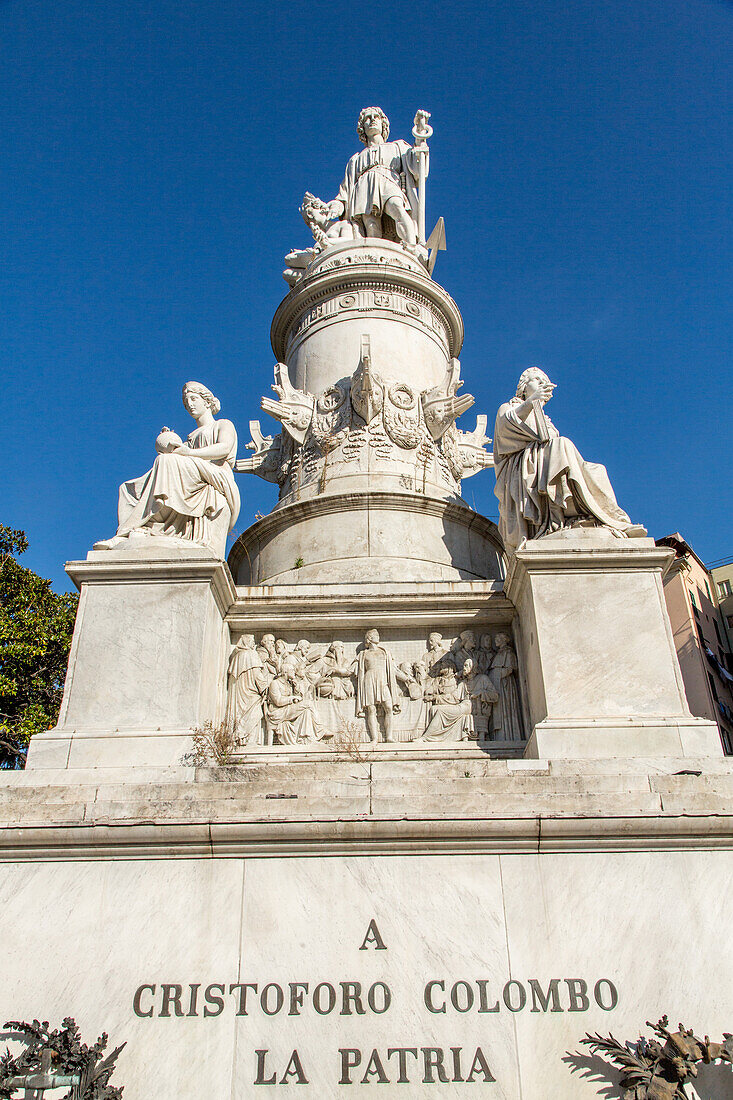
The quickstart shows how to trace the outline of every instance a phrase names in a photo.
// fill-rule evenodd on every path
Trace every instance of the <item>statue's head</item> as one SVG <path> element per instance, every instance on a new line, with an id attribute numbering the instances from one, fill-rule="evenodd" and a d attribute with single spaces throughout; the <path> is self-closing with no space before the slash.
<path id="1" fill-rule="evenodd" d="M 465 660 L 463 667 L 463 676 L 468 679 L 471 675 L 473 670 L 473 661 L 470 657 Z"/>
<path id="2" fill-rule="evenodd" d="M 282 660 L 280 668 L 280 675 L 288 679 L 296 678 L 299 671 L 299 667 L 297 659 L 291 655 L 289 655 Z"/>
<path id="3" fill-rule="evenodd" d="M 524 371 L 520 377 L 517 387 L 516 396 L 519 400 L 524 400 L 529 383 L 533 381 L 538 381 L 552 385 L 549 378 L 546 373 L 537 367 L 531 367 Z"/>
<path id="4" fill-rule="evenodd" d="M 274 650 L 275 642 L 275 638 L 273 634 L 269 633 L 262 635 L 261 646 L 270 651 Z"/>
<path id="5" fill-rule="evenodd" d="M 509 637 L 506 633 L 500 632 L 495 635 L 494 641 L 494 645 L 497 650 L 506 647 L 509 643 Z"/>
<path id="6" fill-rule="evenodd" d="M 473 649 L 475 645 L 475 638 L 473 630 L 466 630 L 460 633 L 460 640 L 464 649 L 469 650 Z"/>
<path id="7" fill-rule="evenodd" d="M 249 634 L 244 634 L 240 639 L 239 644 L 241 648 L 246 649 L 255 649 L 255 639 L 253 635 Z"/>
<path id="8" fill-rule="evenodd" d="M 480 641 L 480 645 L 482 649 L 487 650 L 491 650 L 492 646 L 492 640 L 490 634 L 486 633 L 481 636 Z"/>
<path id="9" fill-rule="evenodd" d="M 378 107 L 365 107 L 360 113 L 357 124 L 357 133 L 360 141 L 366 145 L 368 140 L 367 127 L 381 120 L 381 127 L 383 140 L 386 141 L 389 135 L 390 126 L 388 118 L 382 110 Z"/>
<path id="10" fill-rule="evenodd" d="M 378 631 L 373 628 L 368 630 L 365 635 L 365 643 L 368 647 L 379 643 L 380 637 Z"/>
<path id="11" fill-rule="evenodd" d="M 431 632 L 428 637 L 428 644 L 430 649 L 436 649 L 441 647 L 443 639 L 441 634 L 437 632 Z"/>
<path id="12" fill-rule="evenodd" d="M 295 651 L 305 656 L 308 654 L 311 647 L 311 643 L 307 639 L 302 639 L 297 642 L 295 647 Z"/>
<path id="13" fill-rule="evenodd" d="M 183 386 L 182 395 L 184 405 L 188 408 L 187 395 L 196 394 L 200 396 L 211 411 L 215 416 L 220 410 L 221 406 L 219 401 L 207 387 L 200 383 L 195 381 L 189 381 Z"/>

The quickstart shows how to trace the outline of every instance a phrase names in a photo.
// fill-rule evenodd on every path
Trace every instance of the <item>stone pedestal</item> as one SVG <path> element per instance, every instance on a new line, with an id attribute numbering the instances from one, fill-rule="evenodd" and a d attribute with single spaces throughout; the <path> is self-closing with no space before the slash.
<path id="1" fill-rule="evenodd" d="M 223 618 L 236 595 L 227 564 L 210 556 L 204 548 L 169 544 L 168 540 L 148 539 L 144 548 L 89 552 L 87 560 L 68 563 L 67 571 L 81 592 L 62 704 L 57 727 L 31 740 L 27 768 L 125 767 L 176 764 L 191 742 L 190 729 L 217 717 L 230 642 Z"/>
<path id="2" fill-rule="evenodd" d="M 535 540 L 519 549 L 510 567 L 505 589 L 519 614 L 519 642 L 524 660 L 528 705 L 532 729 L 526 755 L 545 758 L 690 756 L 723 755 L 716 724 L 690 716 L 662 590 L 662 574 L 672 554 L 656 547 L 652 538 L 620 539 L 604 528 L 576 528 Z"/>

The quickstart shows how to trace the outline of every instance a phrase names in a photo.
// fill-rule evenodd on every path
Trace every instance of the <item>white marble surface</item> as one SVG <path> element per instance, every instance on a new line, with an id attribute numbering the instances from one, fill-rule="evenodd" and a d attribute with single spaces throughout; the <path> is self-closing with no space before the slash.
<path id="1" fill-rule="evenodd" d="M 602 1086 L 573 1073 L 563 1058 L 590 1029 L 634 1040 L 646 1021 L 665 1012 L 713 1038 L 731 1027 L 733 951 L 725 934 L 733 874 L 732 852 L 690 851 L 445 857 L 436 856 L 96 861 L 4 864 L 0 890 L 4 927 L 0 1008 L 6 1018 L 75 1016 L 86 1039 L 108 1029 L 112 1043 L 127 1041 L 117 1075 L 127 1100 L 225 1098 L 241 1100 L 268 1090 L 254 1087 L 257 1049 L 270 1051 L 267 1064 L 282 1071 L 296 1048 L 309 1081 L 296 1094 L 320 1100 L 373 1093 L 361 1080 L 372 1050 L 378 1049 L 396 1087 L 396 1057 L 385 1057 L 389 1047 L 461 1047 L 471 1055 L 480 1044 L 497 1080 L 482 1091 L 503 1100 L 561 1097 L 565 1100 L 593 1100 Z M 387 983 L 393 998 L 388 1012 L 341 1015 L 341 982 Z M 566 980 L 610 978 L 618 990 L 618 1007 L 604 1012 L 592 1000 L 588 1011 L 571 1013 Z M 190 984 L 201 984 L 196 1016 L 161 1018 L 161 983 L 182 985 L 184 1008 L 190 1008 Z M 411 1068 L 409 1081 L 383 1095 L 462 1097 L 467 1086 L 451 1082 L 429 1086 Z M 531 978 L 543 989 L 556 977 L 562 1012 L 532 1012 Z M 339 1086 L 339 1047 L 362 1051 L 362 1075 L 347 1089 Z M 424 985 L 432 979 L 447 983 L 446 1013 L 430 1014 L 424 1003 Z M 318 1015 L 311 994 L 318 982 L 331 982 L 340 998 L 333 1013 Z M 708 1100 L 730 1097 L 731 1070 L 712 1067 Z M 226 985 L 221 1013 L 204 1018 L 204 989 L 213 982 Z M 463 980 L 474 989 L 474 1006 L 463 1014 L 451 1004 L 450 989 Z M 528 1003 L 515 1013 L 504 1002 L 506 982 L 521 983 Z M 237 996 L 229 985 L 255 981 L 246 1016 L 237 1016 Z M 267 1005 L 275 1007 L 276 983 L 288 998 L 281 1012 L 269 1016 L 262 1010 L 261 989 L 271 983 Z M 300 1013 L 288 1015 L 290 982 L 308 982 Z M 358 950 L 374 918 L 387 950 Z M 148 982 L 157 988 L 142 995 L 141 1011 L 155 1010 L 151 1019 L 134 1015 L 134 990 Z M 486 981 L 486 1008 L 499 1001 L 499 1011 L 481 1013 L 477 979 Z M 522 991 L 515 983 L 506 994 L 516 1008 Z M 458 1005 L 465 1007 L 466 988 L 458 988 Z"/>
<path id="2" fill-rule="evenodd" d="M 567 530 L 531 541 L 518 550 L 507 577 L 506 592 L 518 608 L 519 632 L 531 722 L 537 744 L 529 750 L 538 756 L 663 755 L 723 751 L 712 723 L 704 731 L 689 712 L 662 590 L 661 573 L 669 557 L 646 538 L 620 539 L 604 528 Z"/>

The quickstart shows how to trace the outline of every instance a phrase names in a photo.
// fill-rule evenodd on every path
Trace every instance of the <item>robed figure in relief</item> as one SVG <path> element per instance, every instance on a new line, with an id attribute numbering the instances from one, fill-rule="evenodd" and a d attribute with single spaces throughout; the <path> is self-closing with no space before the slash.
<path id="1" fill-rule="evenodd" d="M 201 383 L 190 381 L 183 388 L 183 404 L 198 425 L 184 443 L 176 433 L 164 428 L 155 443 L 158 455 L 151 469 L 141 476 L 120 486 L 118 508 L 118 531 L 112 539 L 95 544 L 95 549 L 115 549 L 126 539 L 135 540 L 149 536 L 166 536 L 206 546 L 217 557 L 224 559 L 227 535 L 238 518 L 241 498 L 232 473 L 237 451 L 237 433 L 231 421 L 213 418 L 220 408 L 219 400 Z"/>
<path id="2" fill-rule="evenodd" d="M 237 744 L 263 744 L 263 697 L 271 680 L 255 644 L 254 635 L 243 635 L 231 653 L 228 668 L 227 720 L 232 728 Z"/>
<path id="3" fill-rule="evenodd" d="M 526 539 L 533 539 L 584 521 L 604 526 L 623 536 L 645 534 L 644 528 L 632 525 L 630 518 L 618 505 L 604 465 L 585 461 L 571 441 L 561 435 L 543 409 L 555 389 L 546 374 L 537 368 L 529 368 L 520 378 L 515 397 L 501 406 L 496 419 L 493 448 L 496 482 L 495 493 L 499 500 L 500 519 L 499 527 L 507 551 L 511 553 Z"/>
<path id="4" fill-rule="evenodd" d="M 466 683 L 463 679 L 458 680 L 454 668 L 448 667 L 442 670 L 439 676 L 437 688 L 432 703 L 430 720 L 423 736 L 424 741 L 433 741 L 456 742 L 468 739 L 473 729 L 472 722 L 472 703 Z"/>

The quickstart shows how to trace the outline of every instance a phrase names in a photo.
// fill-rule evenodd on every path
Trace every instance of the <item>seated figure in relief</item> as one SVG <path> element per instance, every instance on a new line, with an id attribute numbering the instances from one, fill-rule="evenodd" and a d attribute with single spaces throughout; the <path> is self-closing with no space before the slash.
<path id="1" fill-rule="evenodd" d="M 431 717 L 422 740 L 454 742 L 467 740 L 473 730 L 472 715 L 472 703 L 465 680 L 457 678 L 455 669 L 447 667 L 440 672 L 437 685 L 431 706 Z"/>
<path id="2" fill-rule="evenodd" d="M 316 689 L 318 696 L 339 701 L 354 698 L 354 685 L 352 680 L 353 670 L 353 663 L 346 658 L 344 642 L 334 640 L 320 661 L 319 668 L 319 678 L 316 683 Z"/>
<path id="3" fill-rule="evenodd" d="M 500 407 L 495 424 L 493 450 L 496 479 L 495 493 L 499 500 L 499 527 L 507 551 L 512 554 L 524 540 L 534 539 L 563 528 L 580 524 L 606 526 L 621 537 L 645 535 L 645 528 L 632 524 L 629 516 L 618 505 L 604 465 L 585 461 L 571 441 L 561 436 L 544 411 L 555 387 L 544 372 L 537 368 L 530 368 L 521 375 L 514 398 Z"/>
<path id="4" fill-rule="evenodd" d="M 403 140 L 388 141 L 389 121 L 380 107 L 367 107 L 360 112 L 356 131 L 365 148 L 352 156 L 347 165 L 345 176 L 337 195 L 329 204 L 330 217 L 344 219 L 354 226 L 356 235 L 399 240 L 413 249 L 417 244 L 419 157 L 425 156 L 425 176 L 428 170 L 428 152 L 424 139 L 416 138 L 415 148 Z"/>
<path id="5" fill-rule="evenodd" d="M 120 486 L 118 508 L 118 529 L 114 538 L 95 543 L 95 549 L 113 549 L 124 544 L 125 540 L 135 541 L 152 536 L 166 536 L 205 546 L 217 557 L 224 559 L 227 535 L 237 520 L 241 499 L 232 473 L 237 451 L 237 435 L 233 424 L 227 420 L 215 420 L 213 415 L 221 409 L 218 399 L 201 383 L 190 381 L 183 388 L 183 404 L 197 424 L 184 443 L 176 433 L 164 427 L 155 444 L 158 455 L 151 469 L 141 476 Z"/>
<path id="6" fill-rule="evenodd" d="M 317 741 L 330 736 L 318 722 L 313 697 L 303 679 L 298 659 L 290 653 L 283 658 L 278 675 L 272 680 L 267 689 L 265 713 L 266 721 L 266 739 L 268 744 L 298 745 Z"/>

